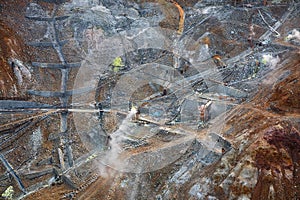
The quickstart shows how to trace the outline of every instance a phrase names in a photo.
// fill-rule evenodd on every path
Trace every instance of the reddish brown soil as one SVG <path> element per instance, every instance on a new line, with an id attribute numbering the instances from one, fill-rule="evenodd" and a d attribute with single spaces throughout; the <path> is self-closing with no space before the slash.
<path id="1" fill-rule="evenodd" d="M 12 99 L 10 98 L 16 97 L 21 98 L 18 94 L 19 88 L 17 81 L 12 68 L 8 63 L 8 59 L 12 57 L 25 61 L 29 61 L 28 56 L 24 42 L 18 34 L 10 27 L 4 21 L 0 20 L 0 74 L 0 98 L 7 98 Z M 14 89 L 15 86 L 17 90 Z"/>
<path id="2" fill-rule="evenodd" d="M 299 130 L 300 104 L 300 57 L 298 52 L 282 60 L 288 60 L 288 63 L 283 63 L 280 69 L 273 75 L 278 77 L 286 71 L 290 70 L 290 75 L 273 85 L 262 85 L 259 94 L 255 96 L 251 102 L 238 107 L 228 123 L 234 127 L 235 134 L 227 139 L 233 141 L 244 130 L 248 129 L 251 134 L 249 139 L 254 141 L 241 156 L 248 154 L 252 156 L 253 164 L 259 171 L 257 183 L 253 191 L 249 191 L 249 189 L 242 186 L 236 187 L 230 187 L 234 194 L 247 193 L 252 193 L 252 199 L 269 199 L 273 189 L 275 199 L 300 199 L 300 161 L 299 148 L 300 150 Z M 27 47 L 20 34 L 23 33 L 28 40 L 32 39 L 29 32 L 25 26 L 21 22 L 27 22 L 24 18 L 24 9 L 29 1 L 19 1 L 19 4 L 1 3 L 2 8 L 1 17 L 6 16 L 0 23 L 0 85 L 1 93 L 0 97 L 5 99 L 14 98 L 17 94 L 20 98 L 20 90 L 15 92 L 12 88 L 17 83 L 12 70 L 7 61 L 8 58 L 14 56 L 25 62 L 41 57 L 46 58 L 48 56 L 47 52 L 40 52 L 35 49 Z M 114 199 L 123 199 L 124 191 L 110 191 L 111 184 L 115 184 L 113 178 L 107 179 L 101 177 L 84 190 L 79 193 L 77 198 L 82 199 Z M 71 189 L 64 185 L 57 185 L 43 189 L 27 197 L 26 199 L 59 199 Z M 169 18 L 161 22 L 161 26 L 170 26 L 170 28 L 178 29 L 178 10 L 171 3 L 167 3 L 165 10 Z M 166 168 L 161 171 L 152 173 L 151 183 L 154 189 L 158 186 L 163 191 L 162 182 L 166 180 L 169 168 Z M 224 197 L 224 192 L 221 188 L 216 187 L 214 192 L 220 197 Z M 197 1 L 186 1 L 182 0 L 177 2 L 182 6 L 195 3 Z M 53 148 L 48 140 L 43 145 L 46 150 Z M 183 195 L 188 193 L 188 188 L 183 187 L 178 195 Z M 46 77 L 51 77 L 55 80 L 57 75 L 54 75 L 50 72 L 43 75 Z M 202 42 L 210 44 L 209 38 Z M 1 173 L 6 170 L 0 165 Z M 50 132 L 45 131 L 45 139 Z M 23 153 L 16 151 L 20 156 Z M 49 5 L 41 3 L 44 7 Z M 50 55 L 50 60 L 55 61 Z M 215 33 L 220 32 L 216 28 Z M 45 84 L 40 87 L 48 87 Z M 211 170 L 216 169 L 212 165 Z M 16 154 L 16 158 L 15 162 L 18 163 Z M 239 148 L 238 144 L 234 147 Z M 242 158 L 237 158 L 237 161 Z M 14 51 L 16 55 L 11 52 Z"/>
<path id="3" fill-rule="evenodd" d="M 276 122 L 270 123 L 268 128 L 261 132 L 262 136 L 260 141 L 255 144 L 256 148 L 254 152 L 254 158 L 255 164 L 259 171 L 258 182 L 253 192 L 252 199 L 269 199 L 270 194 L 273 193 L 276 199 L 299 199 L 300 197 L 300 142 L 299 128 L 297 123 L 295 123 L 300 117 L 300 90 L 299 71 L 300 63 L 299 54 L 297 53 L 290 56 L 289 62 L 282 67 L 282 71 L 286 70 L 290 70 L 290 75 L 283 80 L 279 82 L 272 87 L 270 92 L 261 92 L 265 94 L 259 94 L 255 100 L 258 104 L 260 98 L 265 99 L 266 103 L 262 104 L 261 109 L 265 109 L 269 111 L 270 114 L 265 116 L 274 117 L 277 115 Z"/>

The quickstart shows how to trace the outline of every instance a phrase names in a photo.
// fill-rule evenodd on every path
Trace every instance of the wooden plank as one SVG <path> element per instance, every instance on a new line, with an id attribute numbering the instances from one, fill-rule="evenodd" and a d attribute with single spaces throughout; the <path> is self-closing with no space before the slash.
<path id="1" fill-rule="evenodd" d="M 60 63 L 44 63 L 36 62 L 32 62 L 32 66 L 37 67 L 44 68 L 61 69 L 73 68 L 77 68 L 81 66 L 81 62 L 68 63 L 64 64 Z"/>
<path id="2" fill-rule="evenodd" d="M 42 91 L 28 90 L 27 93 L 31 95 L 46 97 L 62 97 L 64 94 L 65 96 L 67 95 L 61 92 L 47 91 Z"/>
<path id="3" fill-rule="evenodd" d="M 6 168 L 8 172 L 12 175 L 15 180 L 16 181 L 19 188 L 23 193 L 26 193 L 26 190 L 21 180 L 12 167 L 1 153 L 0 155 L 0 159 Z"/>
<path id="4" fill-rule="evenodd" d="M 66 2 L 66 0 L 38 0 L 43 2 L 50 3 L 61 4 Z"/>
<path id="5" fill-rule="evenodd" d="M 59 133 L 50 133 L 48 137 L 48 140 L 52 141 L 55 140 L 59 139 L 59 138 L 67 135 L 67 133 L 65 132 L 61 132 Z"/>
<path id="6" fill-rule="evenodd" d="M 48 22 L 55 21 L 59 21 L 64 20 L 68 18 L 69 18 L 69 16 L 65 16 L 49 17 L 45 17 L 31 16 L 27 16 L 25 17 L 31 20 L 42 21 Z"/>
<path id="7" fill-rule="evenodd" d="M 48 174 L 53 174 L 53 168 L 49 168 L 41 171 L 32 171 L 28 173 L 22 175 L 26 176 L 24 177 L 31 180 L 37 178 L 42 177 L 40 176 L 44 176 Z"/>
<path id="8" fill-rule="evenodd" d="M 60 167 L 63 172 L 65 170 L 64 155 L 61 149 L 59 148 L 57 149 L 58 153 L 58 156 L 60 164 Z"/>
<path id="9" fill-rule="evenodd" d="M 56 44 L 52 42 L 30 42 L 26 44 L 30 45 L 28 46 L 41 47 L 48 48 L 50 47 L 54 47 L 52 46 Z M 59 42 L 58 41 L 58 45 L 62 46 L 66 44 L 68 41 L 69 40 L 63 40 Z"/>
<path id="10" fill-rule="evenodd" d="M 0 112 L 3 108 L 3 110 L 20 109 L 37 108 L 52 108 L 53 106 L 48 104 L 44 104 L 36 102 L 24 101 L 5 100 L 4 100 L 0 100 Z"/>
<path id="11" fill-rule="evenodd" d="M 57 97 L 59 98 L 71 96 L 75 94 L 81 94 L 89 92 L 93 90 L 93 88 L 89 87 L 87 88 L 82 88 L 74 90 L 69 90 L 65 92 L 48 91 L 44 91 L 28 90 L 27 93 L 31 95 L 46 97 Z"/>

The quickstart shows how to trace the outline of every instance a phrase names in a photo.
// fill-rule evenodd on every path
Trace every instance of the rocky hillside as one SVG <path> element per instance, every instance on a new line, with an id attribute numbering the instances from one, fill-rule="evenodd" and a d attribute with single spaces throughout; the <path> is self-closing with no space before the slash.
<path id="1" fill-rule="evenodd" d="M 145 0 L 43 0 L 37 1 L 15 0 L 0 3 L 0 146 L 0 191 L 2 199 L 192 199 L 246 199 L 295 200 L 300 199 L 300 57 L 300 5 L 298 1 L 285 1 Z"/>

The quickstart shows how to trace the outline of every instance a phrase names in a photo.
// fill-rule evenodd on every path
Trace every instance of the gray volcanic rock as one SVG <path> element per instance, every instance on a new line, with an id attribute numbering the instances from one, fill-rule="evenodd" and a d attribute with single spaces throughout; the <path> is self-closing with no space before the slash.
<path id="1" fill-rule="evenodd" d="M 0 147 L 0 192 L 3 198 L 24 199 L 197 199 L 281 199 L 296 200 L 300 198 L 300 137 L 299 130 L 300 106 L 299 38 L 299 1 L 274 1 L 158 0 L 81 0 L 59 1 L 45 0 L 36 2 L 15 0 L 14 4 L 1 2 L 0 21 L 2 38 L 0 48 L 1 64 Z M 7 92 L 8 82 L 15 93 Z"/>

